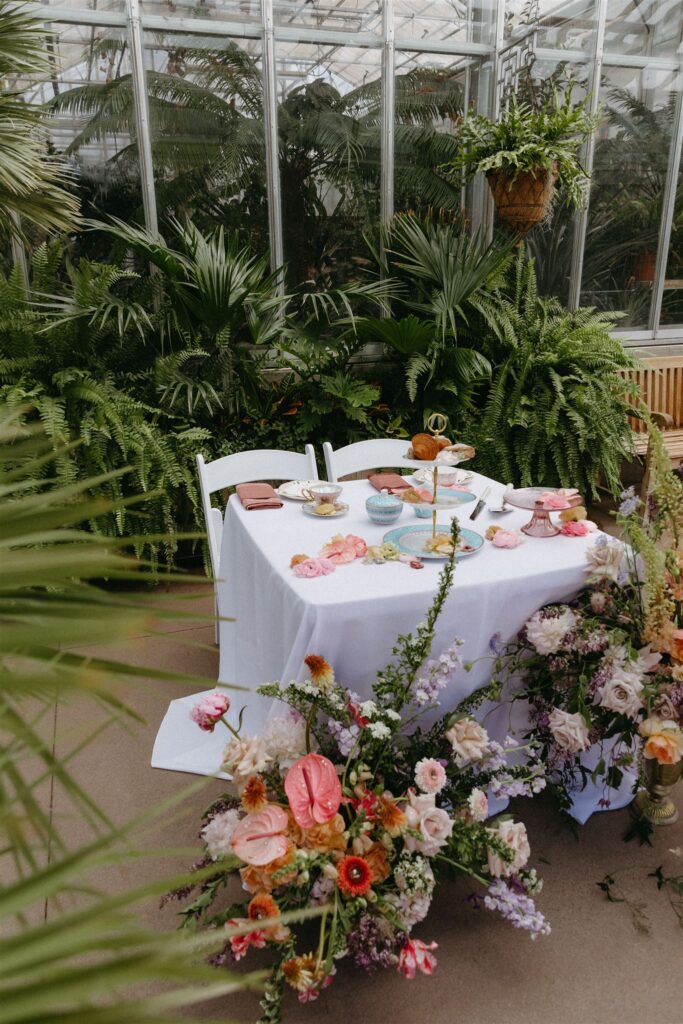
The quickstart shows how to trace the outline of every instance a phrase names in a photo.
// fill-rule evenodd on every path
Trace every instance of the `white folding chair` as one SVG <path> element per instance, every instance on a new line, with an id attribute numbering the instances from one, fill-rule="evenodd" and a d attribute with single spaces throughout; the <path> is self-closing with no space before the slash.
<path id="1" fill-rule="evenodd" d="M 405 455 L 410 445 L 409 439 L 372 439 L 359 442 L 334 450 L 329 442 L 324 442 L 323 449 L 328 481 L 336 483 L 340 479 L 351 474 L 379 468 L 406 468 Z"/>
<path id="2" fill-rule="evenodd" d="M 219 577 L 221 542 L 223 523 L 223 511 L 211 505 L 211 494 L 238 484 L 259 481 L 281 481 L 293 479 L 317 479 L 318 473 L 314 449 L 311 444 L 306 444 L 304 454 L 281 450 L 256 450 L 230 454 L 207 464 L 202 454 L 197 454 L 196 459 L 208 541 L 212 574 L 215 582 Z M 217 583 L 214 582 L 215 599 L 217 608 Z M 216 642 L 218 642 L 218 624 L 216 624 Z"/>

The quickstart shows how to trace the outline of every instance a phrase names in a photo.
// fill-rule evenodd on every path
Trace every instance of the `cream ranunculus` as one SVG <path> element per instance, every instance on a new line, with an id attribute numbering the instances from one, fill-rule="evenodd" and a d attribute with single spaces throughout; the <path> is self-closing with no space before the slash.
<path id="1" fill-rule="evenodd" d="M 638 674 L 634 673 L 623 667 L 617 667 L 608 681 L 596 690 L 596 697 L 601 707 L 632 718 L 637 716 L 643 705 L 642 697 L 643 691 L 643 684 Z"/>
<path id="2" fill-rule="evenodd" d="M 549 716 L 549 726 L 556 744 L 559 748 L 570 753 L 577 753 L 586 749 L 590 746 L 589 735 L 589 729 L 580 713 L 569 713 L 555 707 Z"/>
<path id="3" fill-rule="evenodd" d="M 222 768 L 232 776 L 238 787 L 244 784 L 249 776 L 258 774 L 264 770 L 272 760 L 266 749 L 265 744 L 261 738 L 245 736 L 231 740 L 224 750 Z"/>
<path id="4" fill-rule="evenodd" d="M 488 868 L 491 874 L 497 877 L 508 876 L 523 868 L 527 863 L 531 852 L 526 829 L 523 823 L 516 823 L 510 820 L 501 821 L 497 828 L 487 830 L 497 839 L 509 847 L 514 854 L 513 860 L 508 863 L 494 850 L 488 849 Z"/>
<path id="5" fill-rule="evenodd" d="M 546 616 L 539 612 L 535 613 L 526 624 L 526 632 L 529 641 L 541 655 L 547 655 L 555 653 L 560 649 L 565 636 L 572 631 L 576 624 L 576 615 L 567 607 L 558 616 Z"/>
<path id="6" fill-rule="evenodd" d="M 445 845 L 452 832 L 454 824 L 448 813 L 435 805 L 435 798 L 433 794 L 422 794 L 418 795 L 410 789 L 408 804 L 405 808 L 405 814 L 409 829 L 414 830 L 420 833 L 419 838 L 408 833 L 404 834 L 404 845 L 409 851 L 421 853 L 429 857 L 435 856 L 438 851 Z"/>
<path id="7" fill-rule="evenodd" d="M 455 721 L 445 734 L 446 739 L 450 742 L 455 756 L 456 764 L 460 767 L 472 761 L 482 759 L 486 754 L 489 743 L 489 736 L 485 729 L 474 720 L 469 718 L 463 718 Z"/>

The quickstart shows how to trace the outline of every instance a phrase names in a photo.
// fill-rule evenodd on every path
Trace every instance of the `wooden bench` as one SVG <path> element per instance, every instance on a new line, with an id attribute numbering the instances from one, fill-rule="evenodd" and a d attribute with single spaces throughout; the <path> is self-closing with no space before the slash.
<path id="1" fill-rule="evenodd" d="M 667 356 L 665 357 L 649 357 L 642 360 L 644 367 L 630 372 L 629 376 L 636 380 L 643 400 L 652 414 L 656 414 L 655 420 L 662 431 L 666 447 L 672 460 L 678 461 L 683 458 L 683 356 Z M 640 455 L 647 455 L 648 446 L 647 423 L 633 416 L 629 421 L 636 436 L 635 441 L 636 452 Z"/>

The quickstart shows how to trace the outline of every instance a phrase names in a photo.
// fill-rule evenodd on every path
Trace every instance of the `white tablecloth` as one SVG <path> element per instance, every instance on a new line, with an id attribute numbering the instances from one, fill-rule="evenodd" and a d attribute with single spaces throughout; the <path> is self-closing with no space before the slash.
<path id="1" fill-rule="evenodd" d="M 219 614 L 236 620 L 220 622 L 220 682 L 241 684 L 252 690 L 267 681 L 307 678 L 304 659 L 311 652 L 322 656 L 332 664 L 339 680 L 367 699 L 377 673 L 388 661 L 398 633 L 410 632 L 423 620 L 435 593 L 442 562 L 429 560 L 420 571 L 398 562 L 367 566 L 360 559 L 322 578 L 298 579 L 290 569 L 290 558 L 299 553 L 315 556 L 335 532 L 359 534 L 368 544 L 379 544 L 388 528 L 373 524 L 367 517 L 364 500 L 375 491 L 367 481 L 346 482 L 342 499 L 351 507 L 346 516 L 333 521 L 305 516 L 299 503 L 289 502 L 280 510 L 245 511 L 237 497 L 230 500 L 225 514 L 218 593 Z M 559 536 L 548 539 L 528 538 L 516 549 L 497 549 L 487 541 L 481 551 L 458 562 L 453 587 L 438 624 L 434 654 L 438 654 L 458 636 L 465 640 L 461 651 L 464 661 L 479 661 L 470 672 L 459 671 L 442 695 L 444 711 L 486 682 L 490 674 L 489 641 L 496 632 L 506 641 L 514 636 L 529 616 L 545 603 L 572 599 L 585 581 L 585 550 L 595 542 L 595 534 L 582 538 Z M 158 736 L 152 766 L 209 774 L 215 773 L 226 738 L 224 729 L 204 735 L 187 718 L 196 696 L 173 701 Z M 472 524 L 468 518 L 474 504 L 464 504 L 456 512 L 461 524 L 483 534 L 491 523 L 517 529 L 529 519 L 530 513 L 521 509 L 498 517 L 485 510 Z M 245 704 L 244 731 L 257 732 L 270 712 L 271 700 L 234 693 L 233 707 Z M 497 506 L 504 486 L 476 473 L 470 487 L 476 495 L 491 485 L 490 503 Z M 503 707 L 486 721 L 491 733 L 505 735 L 508 707 Z M 588 815 L 603 794 L 584 791 L 580 798 Z M 407 507 L 396 525 L 421 523 Z M 438 521 L 447 524 L 453 513 L 440 511 Z M 621 806 L 615 794 L 612 806 Z"/>

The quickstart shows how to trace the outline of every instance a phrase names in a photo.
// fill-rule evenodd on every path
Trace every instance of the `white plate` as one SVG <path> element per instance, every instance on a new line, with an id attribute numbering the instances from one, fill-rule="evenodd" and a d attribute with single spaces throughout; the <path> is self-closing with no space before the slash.
<path id="1" fill-rule="evenodd" d="M 422 469 L 413 474 L 412 478 L 415 483 L 422 484 L 433 484 L 433 468 L 431 469 Z M 462 484 L 467 482 L 472 479 L 473 475 L 472 471 L 451 467 L 446 468 L 455 471 L 454 483 Z"/>
<path id="2" fill-rule="evenodd" d="M 321 521 L 328 519 L 332 519 L 340 517 L 346 514 L 349 509 L 349 505 L 339 502 L 338 502 L 335 512 L 323 516 L 316 513 L 314 510 L 316 503 L 308 501 L 301 507 L 303 512 Z"/>
<path id="3" fill-rule="evenodd" d="M 302 494 L 303 490 L 327 482 L 316 480 L 293 480 L 281 484 L 275 491 L 281 497 L 296 501 L 305 501 L 309 500 Z"/>

